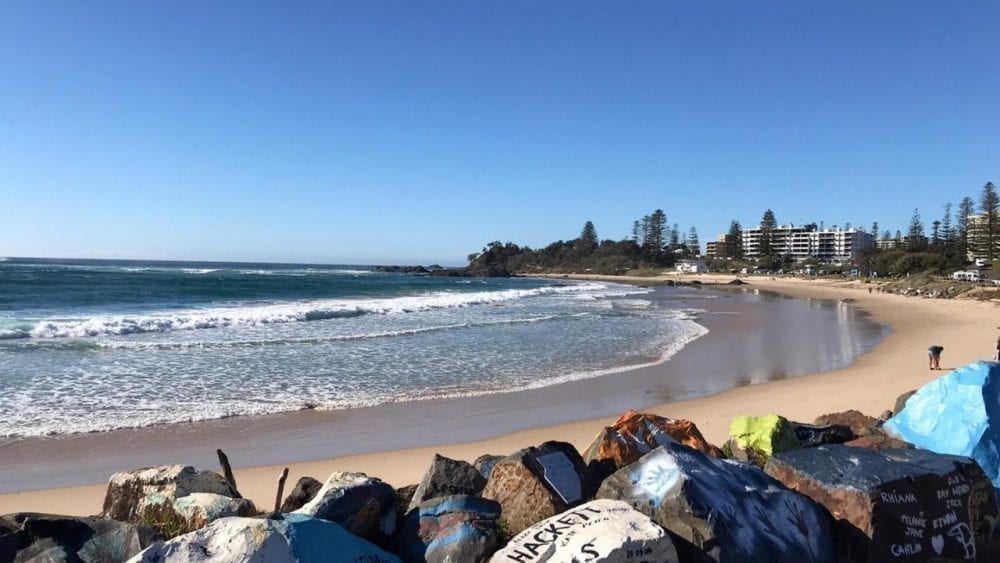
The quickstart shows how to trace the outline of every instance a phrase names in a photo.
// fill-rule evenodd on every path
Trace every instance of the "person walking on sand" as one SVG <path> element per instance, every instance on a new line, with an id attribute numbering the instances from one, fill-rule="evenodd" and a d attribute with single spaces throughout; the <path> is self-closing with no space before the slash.
<path id="1" fill-rule="evenodd" d="M 943 351 L 943 347 L 938 345 L 933 345 L 928 348 L 929 360 L 929 368 L 932 370 L 936 370 L 940 369 L 940 356 Z"/>

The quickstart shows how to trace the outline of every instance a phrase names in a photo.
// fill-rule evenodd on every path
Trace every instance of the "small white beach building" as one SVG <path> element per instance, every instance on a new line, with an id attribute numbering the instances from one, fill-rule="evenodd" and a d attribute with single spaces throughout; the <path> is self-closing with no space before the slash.
<path id="1" fill-rule="evenodd" d="M 675 264 L 675 268 L 677 272 L 690 274 L 699 273 L 704 273 L 709 271 L 707 266 L 702 259 L 690 260 L 692 259 L 686 259 L 684 260 L 678 260 Z"/>

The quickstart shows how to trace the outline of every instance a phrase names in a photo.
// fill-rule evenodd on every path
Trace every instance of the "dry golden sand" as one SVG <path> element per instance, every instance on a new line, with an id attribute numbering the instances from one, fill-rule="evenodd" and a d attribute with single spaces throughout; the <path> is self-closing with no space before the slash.
<path id="1" fill-rule="evenodd" d="M 778 413 L 795 420 L 809 421 L 822 414 L 855 408 L 873 416 L 891 408 L 896 397 L 944 373 L 928 371 L 926 348 L 933 343 L 943 345 L 942 369 L 951 369 L 973 361 L 992 357 L 1000 322 L 996 303 L 961 300 L 933 300 L 867 292 L 867 286 L 857 283 L 751 277 L 745 278 L 752 286 L 798 297 L 854 300 L 852 304 L 872 314 L 876 320 L 892 327 L 893 332 L 870 353 L 862 356 L 850 368 L 734 389 L 709 397 L 660 405 L 646 410 L 669 417 L 692 419 L 710 441 L 719 444 L 727 438 L 729 423 L 734 416 Z M 434 453 L 471 461 L 483 453 L 503 454 L 548 440 L 565 440 L 583 450 L 602 427 L 613 422 L 613 417 L 533 429 L 477 442 L 359 455 L 290 465 L 289 490 L 300 476 L 308 475 L 322 480 L 334 470 L 366 472 L 397 486 L 418 482 Z M 33 511 L 83 515 L 100 512 L 105 486 L 97 485 L 14 493 L 0 495 L 0 512 Z M 263 509 L 272 508 L 280 465 L 235 470 L 241 492 Z M 730 276 L 684 276 L 680 279 L 717 283 L 728 281 Z M 633 278 L 634 283 L 657 282 L 651 278 Z M 780 330 L 780 327 L 761 327 L 765 330 Z M 619 276 L 608 280 L 623 281 Z"/>

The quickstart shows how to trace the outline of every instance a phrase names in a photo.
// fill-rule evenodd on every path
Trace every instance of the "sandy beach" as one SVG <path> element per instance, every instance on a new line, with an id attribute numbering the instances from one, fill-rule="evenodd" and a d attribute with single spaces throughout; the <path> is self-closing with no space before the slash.
<path id="1" fill-rule="evenodd" d="M 659 404 L 644 410 L 670 417 L 692 419 L 710 441 L 719 445 L 727 438 L 729 423 L 734 416 L 778 413 L 795 420 L 810 421 L 823 413 L 857 409 L 874 416 L 892 407 L 895 397 L 944 373 L 928 370 L 926 348 L 933 343 L 945 347 L 941 367 L 948 370 L 975 360 L 991 358 L 997 335 L 997 304 L 964 300 L 934 300 L 868 292 L 868 287 L 857 283 L 751 277 L 746 279 L 752 287 L 796 297 L 838 300 L 851 299 L 850 305 L 871 314 L 877 322 L 890 326 L 892 331 L 875 349 L 844 369 L 741 387 L 707 397 Z M 236 478 L 241 492 L 264 510 L 273 506 L 276 479 L 282 467 L 290 467 L 290 484 L 305 474 L 322 480 L 334 470 L 362 471 L 398 486 L 418 482 L 434 453 L 471 461 L 484 453 L 503 454 L 548 440 L 569 441 L 582 450 L 602 427 L 613 422 L 615 416 L 523 430 L 488 440 L 345 456 L 324 460 L 236 469 Z M 0 494 L 0 512 L 33 511 L 82 515 L 100 512 L 105 487 L 103 483 L 93 485 Z M 732 278 L 720 276 L 685 276 L 679 279 L 723 283 Z M 658 278 L 633 278 L 635 283 L 656 283 Z M 241 452 L 229 452 L 239 468 Z M 172 463 L 192 463 L 187 459 L 175 458 Z M 619 277 L 608 277 L 607 281 L 626 281 Z M 436 427 L 436 421 L 428 419 L 427 427 Z M 81 460 L 86 460 L 86 451 L 80 451 Z M 252 439 L 253 428 L 245 430 Z M 766 327 L 779 332 L 782 327 Z"/>

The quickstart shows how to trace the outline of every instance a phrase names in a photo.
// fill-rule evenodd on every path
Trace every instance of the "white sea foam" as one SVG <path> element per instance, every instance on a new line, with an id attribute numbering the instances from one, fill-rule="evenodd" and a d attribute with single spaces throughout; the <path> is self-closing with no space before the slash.
<path id="1" fill-rule="evenodd" d="M 597 283 L 550 286 L 533 289 L 515 289 L 479 292 L 433 292 L 420 295 L 378 299 L 335 299 L 248 306 L 196 309 L 131 316 L 103 316 L 73 319 L 49 319 L 38 321 L 26 335 L 35 338 L 75 338 L 234 327 L 243 327 L 355 317 L 370 314 L 383 315 L 409 313 L 447 308 L 457 308 L 488 304 L 497 304 L 526 298 L 550 295 L 572 295 L 585 294 L 596 297 L 621 296 L 649 291 L 644 289 Z M 6 338 L 23 337 L 13 335 Z"/>

